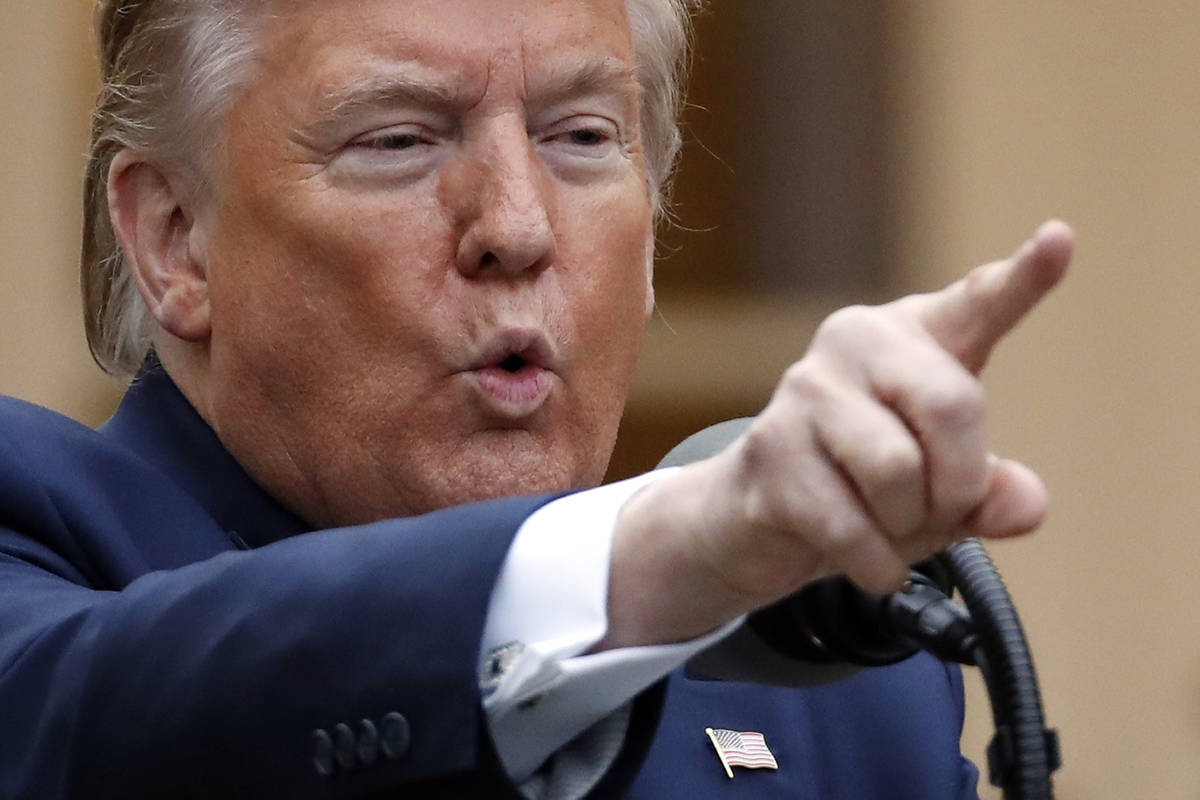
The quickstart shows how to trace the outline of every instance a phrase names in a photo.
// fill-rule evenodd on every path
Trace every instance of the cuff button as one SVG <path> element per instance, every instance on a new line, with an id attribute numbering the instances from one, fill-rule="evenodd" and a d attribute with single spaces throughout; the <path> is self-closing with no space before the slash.
<path id="1" fill-rule="evenodd" d="M 359 724 L 357 751 L 358 761 L 365 766 L 371 766 L 378 760 L 380 749 L 380 735 L 377 727 L 371 720 L 363 719 Z"/>
<path id="2" fill-rule="evenodd" d="M 311 737 L 313 749 L 312 763 L 316 772 L 323 777 L 330 777 L 334 771 L 334 748 L 332 739 L 327 731 L 323 729 L 315 729 Z"/>
<path id="3" fill-rule="evenodd" d="M 380 750 L 387 759 L 394 761 L 403 758 L 409 751 L 411 744 L 411 729 L 408 721 L 403 715 L 397 712 L 391 712 L 381 720 L 380 729 Z"/>
<path id="4" fill-rule="evenodd" d="M 337 764 L 347 771 L 355 768 L 357 764 L 357 758 L 356 754 L 357 744 L 355 736 L 349 726 L 344 723 L 339 723 L 333 730 L 334 754 Z"/>

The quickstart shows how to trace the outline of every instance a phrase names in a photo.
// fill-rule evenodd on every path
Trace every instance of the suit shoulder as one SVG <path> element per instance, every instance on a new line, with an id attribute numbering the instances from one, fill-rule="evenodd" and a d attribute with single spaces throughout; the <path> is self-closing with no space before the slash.
<path id="1" fill-rule="evenodd" d="M 0 439 L 16 439 L 29 434 L 46 433 L 57 433 L 63 435 L 97 435 L 92 429 L 62 414 L 42 406 L 15 397 L 0 395 Z"/>
<path id="2" fill-rule="evenodd" d="M 56 412 L 14 398 L 0 397 L 0 551 L 23 560 L 50 563 L 47 549 L 84 572 L 90 584 L 106 586 L 144 570 L 147 555 L 166 549 L 169 555 L 154 562 L 168 567 L 185 558 L 192 560 L 230 545 L 208 514 L 167 475 L 122 444 Z M 163 519 L 171 519 L 176 529 L 187 529 L 196 544 L 185 547 L 178 537 L 166 539 L 161 535 Z"/>
<path id="3" fill-rule="evenodd" d="M 22 483 L 40 478 L 51 479 L 90 470 L 107 461 L 132 459 L 133 455 L 90 428 L 57 412 L 16 398 L 0 396 L 0 484 Z"/>

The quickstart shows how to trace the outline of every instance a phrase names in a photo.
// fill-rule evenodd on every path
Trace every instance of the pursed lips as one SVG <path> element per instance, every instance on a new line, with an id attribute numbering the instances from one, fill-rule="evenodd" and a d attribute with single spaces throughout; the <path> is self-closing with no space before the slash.
<path id="1" fill-rule="evenodd" d="M 475 389 L 477 398 L 488 415 L 510 420 L 519 420 L 530 416 L 539 410 L 550 396 L 556 377 L 561 378 L 562 363 L 548 337 L 537 329 L 510 329 L 499 333 L 486 340 L 479 353 L 462 372 Z"/>

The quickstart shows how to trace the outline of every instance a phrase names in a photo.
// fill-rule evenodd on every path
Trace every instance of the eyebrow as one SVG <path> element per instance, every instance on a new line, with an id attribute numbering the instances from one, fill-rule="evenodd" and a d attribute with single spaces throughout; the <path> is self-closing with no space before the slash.
<path id="1" fill-rule="evenodd" d="M 333 122 L 346 115 L 361 108 L 381 108 L 405 106 L 416 106 L 447 110 L 456 105 L 456 95 L 446 86 L 435 81 L 404 74 L 372 75 L 356 82 L 352 86 L 333 89 L 318 100 L 316 118 L 325 122 Z"/>
<path id="2" fill-rule="evenodd" d="M 347 85 L 331 88 L 318 97 L 311 130 L 316 132 L 330 130 L 349 115 L 362 109 L 380 109 L 414 107 L 425 108 L 444 113 L 450 113 L 463 104 L 465 100 L 442 79 L 401 71 L 390 71 L 386 74 L 370 75 Z M 540 86 L 527 93 L 527 99 L 540 106 L 549 106 L 587 95 L 606 94 L 624 96 L 631 87 L 636 97 L 640 97 L 640 88 L 632 66 L 612 57 L 580 63 L 576 59 L 548 69 L 548 77 L 539 81 Z"/>
<path id="3" fill-rule="evenodd" d="M 626 90 L 633 88 L 635 95 L 640 95 L 640 88 L 633 66 L 614 58 L 607 58 L 581 63 L 574 61 L 550 69 L 550 78 L 541 82 L 545 85 L 529 92 L 529 98 L 542 105 L 551 105 L 576 97 L 598 94 L 625 94 Z"/>

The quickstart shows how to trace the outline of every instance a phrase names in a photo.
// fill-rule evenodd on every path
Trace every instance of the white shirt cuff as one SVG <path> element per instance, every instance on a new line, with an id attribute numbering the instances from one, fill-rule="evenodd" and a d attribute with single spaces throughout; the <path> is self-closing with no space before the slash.
<path id="1" fill-rule="evenodd" d="M 621 649 L 581 655 L 606 634 L 608 574 L 613 530 L 620 508 L 638 489 L 675 471 L 662 469 L 633 479 L 565 496 L 542 507 L 524 522 L 511 546 L 492 595 L 481 650 L 481 683 L 490 731 L 498 753 L 511 778 L 519 783 L 527 779 L 556 751 L 692 656 L 727 635 L 741 623 L 740 618 L 701 638 L 685 643 Z"/>

